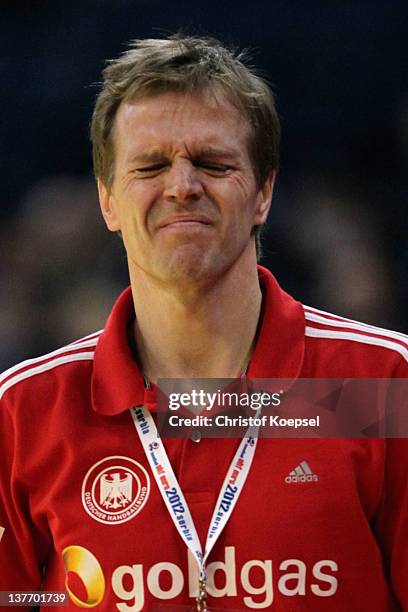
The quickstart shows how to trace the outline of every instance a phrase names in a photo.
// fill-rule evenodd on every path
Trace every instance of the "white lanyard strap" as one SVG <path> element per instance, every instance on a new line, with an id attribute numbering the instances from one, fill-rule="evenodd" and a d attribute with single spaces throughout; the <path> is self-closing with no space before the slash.
<path id="1" fill-rule="evenodd" d="M 151 414 L 142 406 L 131 408 L 131 414 L 145 453 L 158 486 L 168 511 L 179 534 L 196 559 L 200 573 L 200 583 L 206 579 L 205 566 L 206 561 L 212 549 L 229 519 L 241 493 L 248 475 L 256 449 L 258 428 L 249 428 L 241 442 L 229 467 L 219 493 L 210 524 L 203 553 L 196 529 L 191 514 L 164 447 Z"/>

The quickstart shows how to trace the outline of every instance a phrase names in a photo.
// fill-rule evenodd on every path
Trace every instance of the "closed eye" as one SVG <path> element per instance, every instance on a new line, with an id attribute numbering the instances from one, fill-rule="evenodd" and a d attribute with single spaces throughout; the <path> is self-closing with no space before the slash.
<path id="1" fill-rule="evenodd" d="M 209 174 L 215 176 L 223 176 L 227 173 L 233 169 L 231 166 L 223 164 L 219 164 L 208 162 L 204 162 L 198 161 L 193 163 L 195 168 L 200 169 Z M 133 172 L 137 175 L 147 177 L 155 176 L 165 169 L 168 165 L 167 163 L 160 162 L 139 167 L 134 169 Z"/>
<path id="2" fill-rule="evenodd" d="M 160 163 L 156 163 L 158 164 L 154 164 L 147 166 L 140 167 L 135 169 L 135 172 L 145 174 L 153 173 L 158 172 L 164 168 L 165 168 L 166 164 Z"/>
<path id="3" fill-rule="evenodd" d="M 204 162 L 196 162 L 195 166 L 216 174 L 224 174 L 230 170 L 233 169 L 229 166 L 220 164 L 216 164 Z"/>

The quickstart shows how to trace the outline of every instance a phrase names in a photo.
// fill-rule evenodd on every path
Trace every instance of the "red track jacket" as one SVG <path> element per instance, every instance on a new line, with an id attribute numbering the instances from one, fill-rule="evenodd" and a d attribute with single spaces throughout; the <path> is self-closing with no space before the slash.
<path id="1" fill-rule="evenodd" d="M 131 291 L 127 289 L 116 302 L 105 329 L 44 356 L 19 363 L 0 377 L 0 591 L 39 590 L 69 590 L 68 611 L 86 607 L 101 611 L 177 610 L 177 605 L 192 605 L 197 594 L 197 568 L 169 517 L 131 420 L 129 408 L 143 403 L 155 411 L 154 391 L 145 390 L 143 378 L 127 342 L 127 328 L 134 315 Z M 238 502 L 208 561 L 208 603 L 211 610 L 269 609 L 278 612 L 386 612 L 408 610 L 408 445 L 406 440 L 311 439 L 260 439 L 249 476 Z M 408 377 L 408 337 L 305 307 L 281 290 L 271 273 L 260 267 L 260 278 L 264 294 L 263 321 L 248 373 L 249 378 Z M 202 439 L 198 444 L 189 439 L 167 439 L 164 445 L 190 508 L 200 538 L 203 543 L 218 493 L 238 443 L 235 439 Z M 311 479 L 289 479 L 288 474 L 304 472 L 314 474 Z"/>

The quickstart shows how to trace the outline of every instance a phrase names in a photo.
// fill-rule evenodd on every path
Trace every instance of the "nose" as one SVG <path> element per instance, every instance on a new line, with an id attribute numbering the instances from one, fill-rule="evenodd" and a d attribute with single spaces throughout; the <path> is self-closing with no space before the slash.
<path id="1" fill-rule="evenodd" d="M 197 200 L 201 198 L 203 194 L 203 188 L 197 170 L 191 161 L 186 159 L 179 159 L 174 161 L 170 169 L 167 173 L 164 193 L 164 197 L 170 201 L 184 202 Z"/>

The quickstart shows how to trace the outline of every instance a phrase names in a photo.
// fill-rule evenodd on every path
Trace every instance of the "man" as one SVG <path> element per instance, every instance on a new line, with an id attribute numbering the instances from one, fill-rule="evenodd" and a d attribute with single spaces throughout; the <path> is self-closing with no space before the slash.
<path id="1" fill-rule="evenodd" d="M 120 233 L 127 253 L 131 285 L 119 298 L 104 329 L 45 356 L 16 365 L 1 376 L 2 485 L 0 511 L 0 590 L 68 590 L 68 609 L 126 610 L 249 609 L 370 612 L 408 610 L 407 454 L 405 440 L 281 440 L 159 439 L 155 433 L 156 385 L 160 378 L 235 378 L 245 374 L 250 378 L 383 378 L 408 376 L 408 338 L 303 306 L 281 290 L 270 272 L 257 266 L 257 239 L 269 211 L 278 161 L 279 128 L 272 94 L 264 82 L 216 40 L 173 36 L 167 39 L 136 41 L 122 57 L 109 63 L 95 108 L 91 130 L 101 209 L 109 230 Z M 228 478 L 238 452 L 247 462 L 228 498 Z M 224 503 L 229 513 L 218 512 Z"/>

